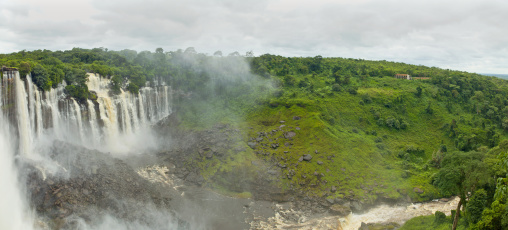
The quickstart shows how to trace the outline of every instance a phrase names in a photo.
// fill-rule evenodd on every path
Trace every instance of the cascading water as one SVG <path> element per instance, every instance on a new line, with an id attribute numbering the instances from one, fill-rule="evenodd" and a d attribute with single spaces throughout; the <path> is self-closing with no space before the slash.
<path id="1" fill-rule="evenodd" d="M 45 92 L 39 91 L 29 76 L 22 80 L 17 71 L 12 71 L 2 80 L 11 92 L 7 92 L 2 95 L 2 99 L 8 107 L 6 114 L 10 115 L 19 136 L 19 151 L 24 156 L 31 154 L 33 149 L 41 140 L 56 139 L 61 140 L 93 149 L 97 149 L 104 152 L 119 153 L 136 152 L 157 147 L 153 135 L 147 135 L 150 131 L 150 125 L 171 114 L 171 91 L 168 85 L 151 83 L 151 87 L 142 87 L 137 95 L 122 91 L 119 95 L 110 96 L 110 80 L 94 74 L 88 74 L 88 88 L 97 95 L 97 100 L 87 100 L 83 104 L 72 98 L 67 98 L 65 94 L 65 83 L 61 84 L 56 88 Z"/>
<path id="2" fill-rule="evenodd" d="M 32 125 L 29 118 L 30 116 L 29 110 L 27 106 L 28 102 L 27 98 L 28 96 L 25 89 L 25 83 L 20 79 L 19 72 L 15 72 L 14 80 L 14 84 L 16 93 L 16 114 L 18 124 L 19 140 L 19 150 L 21 155 L 26 156 L 31 152 L 32 146 L 33 133 L 31 127 Z"/>
<path id="3" fill-rule="evenodd" d="M 157 143 L 150 130 L 150 126 L 161 119 L 171 114 L 171 90 L 169 86 L 154 84 L 149 87 L 142 88 L 137 95 L 122 91 L 119 95 L 109 95 L 110 80 L 94 74 L 89 74 L 88 88 L 97 95 L 97 100 L 88 100 L 81 102 L 66 96 L 65 91 L 65 83 L 60 84 L 57 88 L 44 92 L 39 90 L 32 80 L 30 76 L 21 77 L 18 71 L 4 71 L 0 84 L 0 183 L 3 193 L 0 199 L 0 229 L 33 229 L 33 224 L 23 194 L 19 187 L 17 172 L 14 162 L 15 157 L 19 158 L 20 162 L 29 162 L 42 173 L 42 177 L 44 181 L 47 173 L 55 173 L 68 170 L 45 156 L 56 139 L 91 149 L 95 149 L 113 154 L 139 152 L 157 147 Z M 148 102 L 150 106 L 143 105 Z"/>
<path id="4" fill-rule="evenodd" d="M 33 228 L 31 219 L 27 208 L 23 198 L 23 193 L 19 188 L 19 184 L 17 180 L 17 173 L 14 164 L 14 148 L 15 138 L 12 137 L 12 130 L 6 116 L 2 113 L 0 113 L 0 185 L 2 189 L 2 194 L 0 197 L 0 229 L 26 229 L 28 230 Z M 1 81 L 0 90 L 0 95 L 7 95 L 7 87 L 8 81 L 19 75 L 14 76 L 14 73 L 6 73 L 5 75 L 6 80 Z M 0 103 L 0 108 L 5 109 L 5 106 L 9 105 L 4 103 L 9 101 L 5 98 L 1 98 Z"/>

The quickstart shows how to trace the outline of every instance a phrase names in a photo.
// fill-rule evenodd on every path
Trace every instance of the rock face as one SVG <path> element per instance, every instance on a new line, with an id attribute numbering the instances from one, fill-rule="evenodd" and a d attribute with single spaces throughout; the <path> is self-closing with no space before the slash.
<path id="1" fill-rule="evenodd" d="M 169 210 L 169 202 L 172 196 L 161 187 L 155 186 L 146 180 L 140 177 L 134 169 L 126 163 L 119 159 L 113 158 L 110 155 L 60 142 L 56 142 L 53 146 L 53 159 L 62 167 L 67 169 L 67 175 L 57 175 L 46 174 L 46 179 L 39 169 L 31 167 L 25 172 L 28 179 L 27 189 L 31 192 L 30 197 L 37 212 L 52 220 L 65 218 L 71 215 L 82 218 L 100 215 L 95 209 L 104 210 L 113 210 L 112 214 L 118 218 L 127 219 L 135 218 L 136 212 L 131 210 L 138 210 L 142 207 L 152 205 Z M 64 226 L 69 226 L 73 223 L 60 223 Z M 59 225 L 52 228 L 59 229 Z"/>
<path id="2" fill-rule="evenodd" d="M 342 216 L 346 216 L 350 214 L 351 213 L 351 209 L 349 207 L 340 205 L 338 204 L 333 204 L 335 205 L 331 205 L 329 209 L 330 214 L 335 215 Z"/>

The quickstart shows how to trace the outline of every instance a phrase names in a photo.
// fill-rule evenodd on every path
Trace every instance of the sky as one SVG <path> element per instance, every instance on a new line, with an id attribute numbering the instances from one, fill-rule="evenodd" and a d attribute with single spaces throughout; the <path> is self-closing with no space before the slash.
<path id="1" fill-rule="evenodd" d="M 267 53 L 285 56 L 305 57 L 310 56 L 357 58 L 372 60 L 384 60 L 473 72 L 508 74 L 508 1 L 503 0 L 291 0 L 45 0 L 0 0 L 0 54 L 35 49 L 68 50 L 74 47 L 87 48 L 103 47 L 112 50 L 132 49 L 139 51 L 147 50 L 152 51 L 159 47 L 169 52 L 193 46 L 197 52 L 212 54 L 219 49 L 224 55 L 236 51 L 242 54 L 252 50 L 256 56 Z"/>

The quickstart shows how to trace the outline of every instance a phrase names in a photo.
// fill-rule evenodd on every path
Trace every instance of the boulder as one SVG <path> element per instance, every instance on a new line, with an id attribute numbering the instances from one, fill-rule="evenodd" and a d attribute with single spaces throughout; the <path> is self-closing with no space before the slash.
<path id="1" fill-rule="evenodd" d="M 250 148 L 255 149 L 257 145 L 257 143 L 255 142 L 249 142 L 247 143 Z"/>
<path id="2" fill-rule="evenodd" d="M 290 139 L 296 136 L 296 133 L 292 131 L 291 131 L 284 133 L 284 137 L 288 139 Z"/>
<path id="3" fill-rule="evenodd" d="M 363 206 L 361 202 L 355 201 L 354 200 L 351 204 L 351 206 L 354 210 L 358 211 L 362 211 L 363 210 Z"/>
<path id="4" fill-rule="evenodd" d="M 321 161 L 317 161 L 318 166 L 319 165 L 322 165 L 324 163 Z"/>
<path id="5" fill-rule="evenodd" d="M 303 160 L 308 161 L 310 161 L 312 159 L 312 155 L 308 154 L 304 154 L 306 155 L 303 155 Z"/>
<path id="6" fill-rule="evenodd" d="M 418 187 L 414 187 L 413 191 L 416 193 L 420 194 L 424 193 L 424 191 Z"/>
<path id="7" fill-rule="evenodd" d="M 335 205 L 331 205 L 329 209 L 329 213 L 333 215 L 344 216 L 346 216 L 350 214 L 351 213 L 351 209 L 348 207 L 337 204 L 333 204 Z"/>

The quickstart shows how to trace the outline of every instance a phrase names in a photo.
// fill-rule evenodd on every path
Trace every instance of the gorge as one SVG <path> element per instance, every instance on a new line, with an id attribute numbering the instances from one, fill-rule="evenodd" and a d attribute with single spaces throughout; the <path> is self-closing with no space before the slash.
<path id="1" fill-rule="evenodd" d="M 497 187 L 492 178 L 503 178 L 502 157 L 508 148 L 503 123 L 507 104 L 504 91 L 507 81 L 469 73 L 396 63 L 338 58 L 288 58 L 268 54 L 257 57 L 228 56 L 223 57 L 187 52 L 142 52 L 127 60 L 126 52 L 76 49 L 62 52 L 40 51 L 0 56 L 0 61 L 19 68 L 4 68 L 0 89 L 2 161 L 2 185 L 12 206 L 1 210 L 10 228 L 61 229 L 230 229 L 321 228 L 325 229 L 390 228 L 393 222 L 399 226 L 412 217 L 424 215 L 428 225 L 447 225 L 457 200 L 446 198 L 459 193 L 441 189 L 439 176 L 450 162 L 450 156 L 473 157 L 479 169 L 490 175 L 473 188 L 484 188 L 492 198 Z M 402 71 L 421 77 L 416 80 L 395 79 L 394 75 Z M 445 215 L 435 223 L 433 213 L 440 209 Z M 473 220 L 464 216 L 462 226 Z"/>

